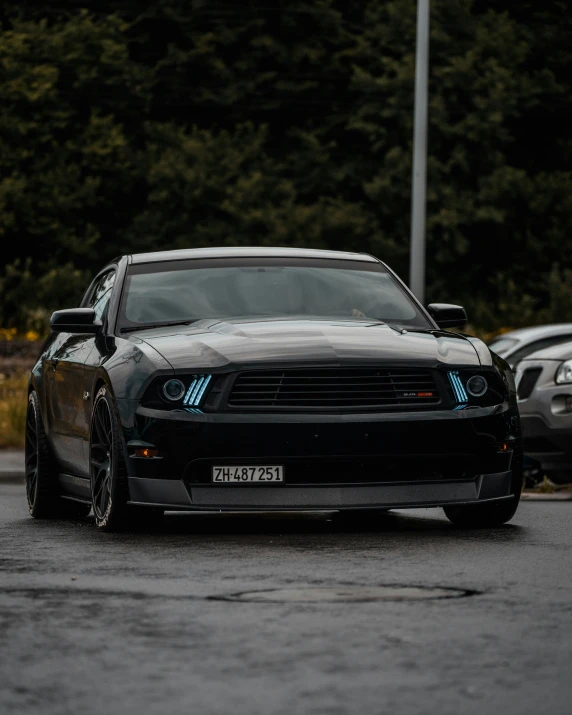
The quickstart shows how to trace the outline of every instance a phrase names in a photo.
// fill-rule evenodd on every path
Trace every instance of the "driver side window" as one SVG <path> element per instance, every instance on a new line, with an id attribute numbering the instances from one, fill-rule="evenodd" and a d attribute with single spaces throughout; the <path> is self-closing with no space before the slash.
<path id="1" fill-rule="evenodd" d="M 96 319 L 103 321 L 106 313 L 115 279 L 115 271 L 110 271 L 100 276 L 96 282 L 89 300 L 86 306 L 94 309 Z"/>

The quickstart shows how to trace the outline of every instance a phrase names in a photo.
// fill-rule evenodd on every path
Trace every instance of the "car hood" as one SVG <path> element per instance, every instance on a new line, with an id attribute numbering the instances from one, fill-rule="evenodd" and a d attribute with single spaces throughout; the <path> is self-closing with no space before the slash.
<path id="1" fill-rule="evenodd" d="M 385 324 L 360 321 L 286 320 L 266 320 L 238 320 L 225 322 L 210 320 L 199 321 L 188 326 L 166 327 L 138 332 L 129 337 L 134 341 L 144 341 L 161 354 L 176 370 L 227 368 L 231 370 L 262 366 L 266 364 L 308 363 L 327 364 L 378 362 L 433 367 L 441 365 L 480 366 L 477 352 L 469 340 L 459 335 L 433 330 L 412 329 L 403 332 Z"/>

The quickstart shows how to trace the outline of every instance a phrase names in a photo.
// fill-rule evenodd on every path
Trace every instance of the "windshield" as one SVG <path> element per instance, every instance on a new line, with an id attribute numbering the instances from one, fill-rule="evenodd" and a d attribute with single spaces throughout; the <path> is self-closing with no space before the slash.
<path id="1" fill-rule="evenodd" d="M 226 259 L 192 260 L 132 265 L 129 269 L 123 294 L 119 325 L 122 329 L 180 321 L 191 321 L 203 319 L 230 319 L 266 316 L 278 318 L 297 317 L 382 321 L 407 326 L 432 327 L 409 296 L 384 267 L 377 263 L 337 260 L 236 258 Z"/>
<path id="2" fill-rule="evenodd" d="M 560 344 L 568 342 L 572 339 L 572 335 L 559 335 L 538 340 L 530 343 L 524 346 L 510 355 L 510 362 L 515 365 L 521 360 L 538 351 Z"/>
<path id="3" fill-rule="evenodd" d="M 501 357 L 505 357 L 517 344 L 518 346 L 518 341 L 514 339 L 504 338 L 498 338 L 500 339 L 495 339 L 489 344 L 489 348 Z"/>

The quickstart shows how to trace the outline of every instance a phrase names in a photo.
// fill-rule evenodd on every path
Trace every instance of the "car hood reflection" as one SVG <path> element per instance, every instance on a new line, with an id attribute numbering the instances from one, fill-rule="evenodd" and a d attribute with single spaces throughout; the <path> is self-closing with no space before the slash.
<path id="1" fill-rule="evenodd" d="M 443 332 L 411 329 L 402 332 L 385 324 L 356 320 L 351 321 L 258 319 L 225 321 L 203 320 L 188 326 L 166 327 L 139 332 L 128 338 L 136 342 L 144 341 L 160 353 L 175 369 L 239 367 L 270 363 L 292 362 L 321 364 L 358 363 L 362 362 L 435 367 L 441 364 L 479 366 L 478 356 L 471 342 L 461 336 Z"/>

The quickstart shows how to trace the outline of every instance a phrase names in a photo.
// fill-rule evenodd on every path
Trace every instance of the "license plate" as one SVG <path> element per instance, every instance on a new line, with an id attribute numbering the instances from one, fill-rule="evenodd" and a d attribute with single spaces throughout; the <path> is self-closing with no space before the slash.
<path id="1" fill-rule="evenodd" d="M 274 465 L 270 466 L 266 465 L 256 466 L 231 466 L 212 466 L 212 482 L 221 483 L 229 483 L 274 482 L 284 482 L 284 467 Z"/>

